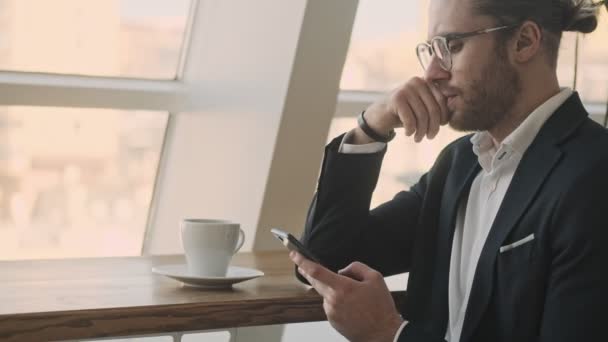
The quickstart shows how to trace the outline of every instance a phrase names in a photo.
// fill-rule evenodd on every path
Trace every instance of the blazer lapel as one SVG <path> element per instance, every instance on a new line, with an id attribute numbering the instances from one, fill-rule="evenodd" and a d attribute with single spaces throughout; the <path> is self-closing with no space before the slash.
<path id="1" fill-rule="evenodd" d="M 439 222 L 439 229 L 437 239 L 437 244 L 435 264 L 433 278 L 433 286 L 429 316 L 427 316 L 432 324 L 431 330 L 442 331 L 447 327 L 449 306 L 448 301 L 449 269 L 456 216 L 461 201 L 466 199 L 472 183 L 480 168 L 477 157 L 472 150 L 472 146 L 468 144 L 466 150 L 461 150 L 454 158 L 458 164 L 451 172 L 446 182 L 441 203 Z"/>
<path id="2" fill-rule="evenodd" d="M 568 136 L 588 116 L 576 92 L 548 120 L 522 158 L 500 207 L 481 253 L 473 282 L 461 337 L 461 342 L 469 341 L 481 318 L 489 301 L 494 279 L 493 275 L 495 260 L 500 246 L 526 209 L 532 202 L 546 179 L 560 159 L 562 154 L 558 146 L 559 141 Z"/>

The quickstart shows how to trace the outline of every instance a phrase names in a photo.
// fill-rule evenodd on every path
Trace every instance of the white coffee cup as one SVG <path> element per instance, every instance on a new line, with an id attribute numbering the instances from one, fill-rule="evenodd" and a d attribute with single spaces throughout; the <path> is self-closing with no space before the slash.
<path id="1" fill-rule="evenodd" d="M 223 220 L 201 219 L 183 219 L 181 222 L 181 238 L 185 253 L 188 270 L 190 275 L 202 277 L 225 277 L 228 269 L 228 266 L 234 254 L 242 247 L 245 238 L 244 233 L 239 224 L 229 221 Z"/>

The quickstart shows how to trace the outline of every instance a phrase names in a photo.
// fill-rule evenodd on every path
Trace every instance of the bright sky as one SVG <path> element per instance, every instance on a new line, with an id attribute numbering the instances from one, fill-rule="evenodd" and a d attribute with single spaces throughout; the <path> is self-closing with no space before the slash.
<path id="1" fill-rule="evenodd" d="M 419 28 L 420 22 L 419 16 L 422 12 L 421 6 L 420 1 L 404 0 L 359 0 L 359 6 L 355 23 L 353 35 L 353 40 L 363 39 L 364 40 L 395 35 L 407 31 L 413 31 Z"/>

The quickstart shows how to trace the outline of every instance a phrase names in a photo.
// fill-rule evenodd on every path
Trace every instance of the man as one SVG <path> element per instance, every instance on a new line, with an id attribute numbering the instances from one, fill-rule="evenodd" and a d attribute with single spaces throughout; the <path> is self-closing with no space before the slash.
<path id="1" fill-rule="evenodd" d="M 597 25 L 596 4 L 567 0 L 431 0 L 428 42 L 416 48 L 425 72 L 424 78 L 413 78 L 370 107 L 361 116 L 359 126 L 328 144 L 317 191 L 309 212 L 303 240 L 325 267 L 291 253 L 301 275 L 324 297 L 324 310 L 332 326 L 351 341 L 552 341 L 598 341 L 607 339 L 608 281 L 608 229 L 605 216 L 608 210 L 608 136 L 604 128 L 590 120 L 575 91 L 559 88 L 555 67 L 562 31 L 592 32 Z M 443 150 L 432 168 L 410 190 L 398 193 L 392 200 L 370 211 L 370 201 L 391 132 L 401 125 L 416 142 L 434 137 L 445 123 L 456 129 L 477 132 L 453 142 Z M 382 277 L 403 272 L 410 272 L 406 298 L 398 313 Z"/>

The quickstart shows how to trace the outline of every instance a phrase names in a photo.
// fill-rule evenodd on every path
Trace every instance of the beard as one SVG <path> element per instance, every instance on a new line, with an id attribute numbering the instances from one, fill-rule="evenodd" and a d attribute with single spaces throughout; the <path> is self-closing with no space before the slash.
<path id="1" fill-rule="evenodd" d="M 509 112 L 521 90 L 521 80 L 514 67 L 509 64 L 504 48 L 498 48 L 496 54 L 496 58 L 491 58 L 495 61 L 489 64 L 482 70 L 480 78 L 471 81 L 468 87 L 459 94 L 464 105 L 457 111 L 452 111 L 449 123 L 450 127 L 458 131 L 484 131 L 489 130 L 508 117 Z"/>

